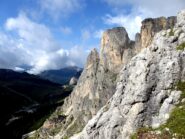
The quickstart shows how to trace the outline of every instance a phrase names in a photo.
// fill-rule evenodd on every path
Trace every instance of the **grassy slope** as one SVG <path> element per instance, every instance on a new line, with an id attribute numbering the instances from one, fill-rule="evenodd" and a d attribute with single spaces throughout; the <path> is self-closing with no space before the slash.
<path id="1" fill-rule="evenodd" d="M 162 125 L 158 128 L 157 129 L 147 128 L 144 127 L 139 129 L 138 130 L 135 134 L 131 136 L 131 139 L 140 139 L 144 137 L 145 139 L 146 135 L 148 137 L 154 136 L 157 139 L 165 138 L 163 139 L 171 138 L 184 139 L 185 137 L 185 101 L 184 102 L 181 100 L 185 99 L 185 82 L 179 82 L 177 83 L 176 88 L 178 90 L 182 91 L 180 102 L 173 110 L 171 114 L 170 113 L 170 117 L 164 125 Z M 153 135 L 152 131 L 159 131 L 162 133 L 159 135 L 155 134 L 155 132 Z"/>

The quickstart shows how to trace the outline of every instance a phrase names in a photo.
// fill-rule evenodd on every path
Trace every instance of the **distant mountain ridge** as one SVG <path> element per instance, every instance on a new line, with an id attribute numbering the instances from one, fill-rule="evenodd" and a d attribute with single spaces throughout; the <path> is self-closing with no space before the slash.
<path id="1" fill-rule="evenodd" d="M 40 73 L 39 75 L 41 78 L 49 80 L 56 83 L 63 84 L 68 84 L 71 78 L 74 77 L 79 78 L 81 74 L 83 69 L 75 66 L 70 66 L 72 67 L 67 67 L 57 70 L 47 70 Z"/>
<path id="2" fill-rule="evenodd" d="M 20 139 L 22 135 L 28 132 L 38 128 L 47 117 L 58 105 L 62 105 L 63 99 L 71 93 L 71 88 L 63 88 L 60 84 L 54 83 L 48 80 L 45 80 L 40 77 L 36 75 L 32 75 L 25 72 L 18 72 L 8 69 L 0 69 L 0 107 L 1 111 L 0 120 L 0 129 L 2 133 L 2 137 L 6 135 L 6 138 Z"/>

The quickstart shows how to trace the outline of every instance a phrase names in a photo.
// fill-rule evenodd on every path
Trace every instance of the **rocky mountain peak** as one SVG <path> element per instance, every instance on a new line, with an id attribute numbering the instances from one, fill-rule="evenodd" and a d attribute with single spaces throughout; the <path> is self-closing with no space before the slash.
<path id="1" fill-rule="evenodd" d="M 176 41 L 177 37 L 169 38 L 169 29 L 173 28 L 176 22 L 176 17 L 171 17 L 167 18 L 161 17 L 162 18 L 150 19 L 145 19 L 142 23 L 141 33 L 137 33 L 134 41 L 130 40 L 124 27 L 119 27 L 107 30 L 103 34 L 101 41 L 100 54 L 98 54 L 97 50 L 93 49 L 88 56 L 86 64 L 77 84 L 72 93 L 65 101 L 63 106 L 58 109 L 55 114 L 58 113 L 64 115 L 65 119 L 47 131 L 43 126 L 39 131 L 39 135 L 47 138 L 49 134 L 55 138 L 63 138 L 70 137 L 84 129 L 80 136 L 74 138 L 85 139 L 94 139 L 98 138 L 107 139 L 117 138 L 115 139 L 127 138 L 132 133 L 122 133 L 122 128 L 128 128 L 131 132 L 144 123 L 139 123 L 139 117 L 142 121 L 146 120 L 146 123 L 152 120 L 147 118 L 151 116 L 150 109 L 147 108 L 153 106 L 149 103 L 157 104 L 154 110 L 154 114 L 159 109 L 158 101 L 154 100 L 158 98 L 154 98 L 149 96 L 156 96 L 159 92 L 150 92 L 155 88 L 156 90 L 160 89 L 164 90 L 168 86 L 163 85 L 164 88 L 160 88 L 161 87 L 158 83 L 160 76 L 163 76 L 160 70 L 164 72 L 168 69 L 161 68 L 162 63 L 169 65 L 167 67 L 171 65 L 169 61 L 176 57 L 175 49 L 170 48 L 171 42 Z M 58 129 L 59 127 L 57 135 L 51 135 L 57 126 Z M 163 79 L 162 77 L 160 82 L 166 81 L 167 75 L 166 73 Z M 162 35 L 155 35 L 162 30 L 164 30 Z M 171 96 L 165 92 L 165 94 L 158 94 L 162 96 Z M 168 78 L 168 82 L 176 79 L 172 78 Z M 174 102 L 174 103 L 178 100 L 178 96 L 176 96 Z M 136 120 L 136 125 L 131 122 Z M 143 120 L 140 116 L 144 116 Z M 93 117 L 92 121 L 88 121 Z M 166 45 L 170 47 L 163 47 Z M 170 54 L 172 50 L 174 53 Z M 41 131 L 47 132 L 47 134 Z M 159 88 L 154 87 L 159 86 Z"/>
<path id="2" fill-rule="evenodd" d="M 151 44 L 142 50 L 125 65 L 124 64 L 121 71 L 120 71 L 115 93 L 105 106 L 98 111 L 96 115 L 90 120 L 81 133 L 75 135 L 70 139 L 129 139 L 133 133 L 135 133 L 139 128 L 149 131 L 142 131 L 150 134 L 150 138 L 173 138 L 175 139 L 184 138 L 184 131 L 180 130 L 180 133 L 175 127 L 184 129 L 184 110 L 185 106 L 184 101 L 184 89 L 178 87 L 180 82 L 182 88 L 184 87 L 185 75 L 185 10 L 178 14 L 177 19 L 178 19 L 176 24 L 173 28 L 173 33 L 170 33 L 172 29 L 163 30 L 154 35 Z M 146 21 L 151 25 L 151 19 Z M 146 138 L 142 135 L 137 138 Z M 167 19 L 161 18 L 160 22 Z M 171 112 L 174 116 L 170 119 Z M 171 124 L 164 124 L 168 122 Z"/>
<path id="3" fill-rule="evenodd" d="M 142 47 L 146 48 L 149 44 L 150 45 L 153 39 L 154 35 L 158 32 L 162 30 L 165 30 L 173 28 L 176 22 L 176 20 L 177 20 L 175 16 L 171 16 L 173 17 L 164 18 L 166 17 L 153 18 L 155 19 L 151 18 L 148 18 L 142 21 L 141 34 L 141 43 Z"/>
<path id="4" fill-rule="evenodd" d="M 86 64 L 86 68 L 87 68 L 93 64 L 99 62 L 99 55 L 98 51 L 94 48 L 90 53 L 88 56 Z"/>
<path id="5" fill-rule="evenodd" d="M 101 41 L 100 59 L 100 64 L 102 64 L 102 66 L 108 70 L 115 72 L 115 73 L 119 71 L 120 70 L 120 66 L 123 62 L 123 54 L 125 49 L 129 49 L 127 48 L 130 47 L 130 40 L 126 31 L 124 27 L 118 27 L 116 28 L 110 29 L 104 32 Z"/>

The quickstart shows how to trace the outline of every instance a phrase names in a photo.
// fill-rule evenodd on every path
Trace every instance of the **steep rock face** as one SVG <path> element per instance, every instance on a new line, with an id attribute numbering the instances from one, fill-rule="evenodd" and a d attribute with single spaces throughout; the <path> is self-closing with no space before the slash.
<path id="1" fill-rule="evenodd" d="M 175 24 L 177 19 L 175 19 L 177 18 L 172 16 L 172 17 L 165 18 L 165 17 L 156 18 L 154 19 L 150 18 L 146 19 L 142 22 L 141 33 L 141 43 L 142 47 L 146 48 L 147 46 L 151 44 L 153 38 L 156 33 L 162 30 L 170 29 L 174 27 Z"/>
<path id="2" fill-rule="evenodd" d="M 129 39 L 128 35 L 124 27 L 118 27 L 105 31 L 102 38 L 101 42 L 100 55 L 98 53 L 96 49 L 93 49 L 89 55 L 84 69 L 80 77 L 76 86 L 71 94 L 65 101 L 63 106 L 57 109 L 55 113 L 45 123 L 39 130 L 39 138 L 62 138 L 69 137 L 78 132 L 81 131 L 86 124 L 97 112 L 100 108 L 104 106 L 114 93 L 116 88 L 116 83 L 117 75 L 121 69 L 122 65 L 129 61 L 136 53 L 136 46 L 140 47 L 140 45 L 135 45 L 135 43 Z M 54 121 L 51 119 L 57 117 L 61 115 L 65 117 L 62 121 L 56 124 L 51 125 L 50 121 Z M 59 132 L 56 136 L 52 133 Z"/>
<path id="3" fill-rule="evenodd" d="M 106 31 L 103 35 L 101 42 L 100 55 L 98 53 L 95 49 L 91 51 L 90 55 L 88 56 L 86 65 L 82 74 L 74 90 L 70 96 L 65 101 L 63 106 L 57 109 L 53 115 L 64 116 L 65 118 L 61 121 L 53 125 L 48 128 L 48 121 L 52 121 L 52 117 L 50 120 L 46 121 L 44 125 L 39 130 L 39 138 L 62 138 L 69 137 L 76 133 L 80 132 L 86 124 L 97 112 L 100 108 L 106 104 L 108 100 L 112 97 L 116 90 L 117 76 L 122 67 L 129 62 L 131 58 L 137 54 L 143 48 L 141 42 L 143 34 L 136 34 L 135 42 L 130 40 L 126 31 L 123 27 L 114 28 Z M 157 33 L 157 30 L 156 31 L 152 33 Z M 56 136 L 55 134 L 59 132 Z"/>
<path id="4" fill-rule="evenodd" d="M 71 95 L 65 102 L 64 107 L 63 105 L 62 110 L 67 116 L 66 120 L 68 117 L 72 117 L 72 120 L 69 120 L 67 130 L 63 128 L 58 136 L 62 137 L 69 136 L 73 135 L 74 132 L 70 132 L 72 131 L 79 132 L 83 128 L 90 118 L 95 115 L 100 108 L 106 104 L 106 103 L 112 96 L 115 91 L 117 75 L 121 68 L 123 63 L 127 63 L 124 61 L 129 61 L 135 53 L 135 47 L 133 42 L 129 40 L 126 30 L 122 27 L 118 27 L 120 28 L 115 28 L 108 30 L 104 33 L 101 41 L 101 45 L 100 56 L 99 56 L 97 51 L 94 49 L 90 54 L 87 60 L 87 63 L 77 85 Z M 123 57 L 124 53 L 128 53 L 128 55 Z M 74 129 L 74 127 L 77 128 L 78 129 Z"/>
<path id="5" fill-rule="evenodd" d="M 125 29 L 121 27 L 119 27 L 117 28 L 108 30 L 105 32 L 104 33 L 101 42 L 100 60 L 100 64 L 107 70 L 111 71 L 115 73 L 118 73 L 120 70 L 121 65 L 124 63 L 126 63 L 126 60 L 129 59 L 128 56 L 132 57 L 134 55 L 129 53 L 132 53 L 129 51 L 133 51 L 133 46 L 132 46 L 127 33 Z"/>
<path id="6" fill-rule="evenodd" d="M 178 15 L 178 22 L 173 30 L 174 30 L 174 36 L 169 35 L 171 29 L 162 31 L 155 36 L 151 45 L 143 50 L 137 55 L 125 66 L 124 66 L 119 75 L 120 78 L 117 84 L 116 91 L 112 98 L 108 102 L 88 123 L 85 127 L 83 131 L 77 135 L 73 136 L 72 139 L 128 139 L 133 132 L 140 127 L 147 126 L 155 128 L 164 123 L 165 123 L 168 118 L 170 113 L 174 107 L 178 102 L 182 91 L 176 91 L 171 88 L 174 88 L 177 82 L 185 80 L 185 50 L 177 50 L 177 46 L 184 42 L 185 42 L 185 11 L 180 12 Z"/>

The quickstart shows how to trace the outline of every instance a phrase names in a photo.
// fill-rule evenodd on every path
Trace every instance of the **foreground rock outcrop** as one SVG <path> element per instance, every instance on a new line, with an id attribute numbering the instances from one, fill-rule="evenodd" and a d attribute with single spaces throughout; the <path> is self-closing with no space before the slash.
<path id="1" fill-rule="evenodd" d="M 154 88 L 155 84 L 158 80 L 157 77 L 163 74 L 158 75 L 152 74 L 152 83 L 150 78 L 145 81 L 147 76 L 153 70 L 154 73 L 158 71 L 155 67 L 160 62 L 154 55 L 150 57 L 150 49 L 142 50 L 143 48 L 148 47 L 151 43 L 155 34 L 164 29 L 168 29 L 172 28 L 176 22 L 176 17 L 171 17 L 169 18 L 164 18 L 148 19 L 144 20 L 142 24 L 141 33 L 136 34 L 135 41 L 130 40 L 126 31 L 123 27 L 114 28 L 104 32 L 101 42 L 100 55 L 96 49 L 92 50 L 88 57 L 84 70 L 73 92 L 65 101 L 63 106 L 58 108 L 56 111 L 44 124 L 36 133 L 37 138 L 67 138 L 81 131 L 91 118 L 95 116 L 88 124 L 80 135 L 80 138 L 93 138 L 106 139 L 128 137 L 123 135 L 121 130 L 127 121 L 130 125 L 126 126 L 130 132 L 134 131 L 137 127 L 143 125 L 139 123 L 132 129 L 131 127 L 133 118 L 137 117 L 137 120 L 144 120 L 136 115 L 145 111 L 145 101 L 147 105 L 155 100 L 150 100 L 151 86 Z M 132 58 L 141 51 L 141 56 L 136 56 L 139 58 Z M 120 71 L 126 63 L 129 63 L 124 70 Z M 149 59 L 154 66 L 150 69 Z M 152 113 L 158 110 L 159 106 L 157 105 Z M 147 118 L 152 115 L 149 113 L 150 109 L 145 112 L 149 114 Z M 57 122 L 53 122 L 53 119 L 58 119 Z M 162 53 L 166 53 L 161 51 L 161 57 L 163 57 Z M 153 51 L 158 51 L 160 47 Z M 166 97 L 168 93 L 164 92 Z M 147 65 L 149 69 L 145 69 Z M 117 77 L 121 77 L 121 79 L 117 79 Z M 179 99 L 176 96 L 176 101 Z M 118 105 L 121 105 L 119 110 Z M 125 113 L 126 117 L 123 117 Z M 138 89 L 139 91 L 135 94 Z M 102 109 L 98 112 L 101 107 Z M 102 108 L 105 104 L 106 106 Z M 167 37 L 168 33 L 166 33 Z M 127 90 L 123 89 L 127 88 Z"/>
<path id="2" fill-rule="evenodd" d="M 117 83 L 116 91 L 112 98 L 108 102 L 88 123 L 85 127 L 82 132 L 76 135 L 71 139 L 129 139 L 131 135 L 140 127 L 149 127 L 156 128 L 165 123 L 168 118 L 170 117 L 170 113 L 175 106 L 175 105 L 179 103 L 180 97 L 182 92 L 175 90 L 177 83 L 181 81 L 185 80 L 185 56 L 184 45 L 181 44 L 185 42 L 185 10 L 178 14 L 177 21 L 175 28 L 173 28 L 173 35 L 170 34 L 171 30 L 164 30 L 156 34 L 152 41 L 151 45 L 144 49 L 137 55 L 125 66 L 124 65 L 119 75 L 119 79 Z"/>

